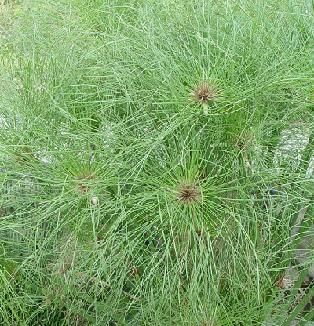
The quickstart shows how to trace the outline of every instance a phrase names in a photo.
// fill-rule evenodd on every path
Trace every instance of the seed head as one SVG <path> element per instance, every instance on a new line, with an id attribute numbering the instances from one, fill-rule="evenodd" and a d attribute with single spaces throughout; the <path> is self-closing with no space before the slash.
<path id="1" fill-rule="evenodd" d="M 209 102 L 215 101 L 218 97 L 218 92 L 215 86 L 206 82 L 201 82 L 192 92 L 192 96 L 195 101 L 201 104 L 209 104 Z"/>
<path id="2" fill-rule="evenodd" d="M 95 177 L 94 173 L 88 172 L 84 172 L 86 173 L 83 173 L 78 176 L 76 181 L 77 183 L 78 190 L 80 194 L 85 194 L 89 192 L 90 188 L 89 182 L 93 179 L 95 178 Z"/>
<path id="3" fill-rule="evenodd" d="M 191 204 L 195 202 L 198 202 L 201 198 L 201 192 L 199 186 L 193 183 L 185 183 L 180 185 L 179 186 L 177 192 L 177 198 L 179 202 L 186 204 Z"/>

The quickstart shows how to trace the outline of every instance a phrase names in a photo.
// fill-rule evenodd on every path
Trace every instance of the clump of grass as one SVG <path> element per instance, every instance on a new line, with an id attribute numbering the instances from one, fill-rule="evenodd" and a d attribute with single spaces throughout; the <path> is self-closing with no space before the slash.
<path id="1" fill-rule="evenodd" d="M 302 207 L 308 206 L 312 199 L 311 185 L 305 174 L 313 149 L 309 140 L 298 152 L 298 163 L 292 170 L 286 163 L 287 157 L 281 155 L 283 136 L 298 120 L 310 138 L 313 131 L 313 116 L 310 100 L 313 90 L 310 71 L 311 57 L 312 18 L 308 8 L 287 0 L 244 2 L 191 1 L 187 2 L 131 0 L 127 5 L 121 0 L 113 2 L 73 0 L 52 2 L 27 0 L 16 6 L 8 26 L 0 17 L 0 108 L 0 171 L 1 188 L 0 211 L 0 324 L 73 325 L 243 325 L 262 324 L 270 318 L 283 322 L 296 293 L 282 297 L 283 275 L 294 259 L 291 253 L 294 247 L 290 232 L 294 219 Z M 305 215 L 309 227 L 313 222 L 311 209 Z M 310 266 L 310 262 L 302 262 L 301 272 Z M 304 310 L 300 306 L 294 314 Z"/>

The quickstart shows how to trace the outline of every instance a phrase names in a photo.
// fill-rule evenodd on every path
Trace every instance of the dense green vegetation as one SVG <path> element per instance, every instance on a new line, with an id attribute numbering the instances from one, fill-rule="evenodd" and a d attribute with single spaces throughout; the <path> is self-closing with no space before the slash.
<path id="1" fill-rule="evenodd" d="M 4 5 L 0 17 L 0 113 L 1 216 L 0 222 L 0 325 L 198 325 L 202 326 L 261 325 L 272 318 L 274 325 L 289 325 L 288 310 L 299 314 L 307 302 L 296 303 L 296 293 L 311 262 L 299 266 L 301 274 L 293 290 L 285 295 L 280 280 L 294 259 L 291 229 L 302 207 L 307 207 L 303 229 L 313 224 L 313 181 L 305 176 L 313 150 L 313 22 L 312 1 L 262 0 L 219 1 L 209 0 L 62 0 L 50 1 L 25 1 Z M 282 133 L 294 128 L 310 139 L 301 150 L 285 155 L 277 155 Z"/>

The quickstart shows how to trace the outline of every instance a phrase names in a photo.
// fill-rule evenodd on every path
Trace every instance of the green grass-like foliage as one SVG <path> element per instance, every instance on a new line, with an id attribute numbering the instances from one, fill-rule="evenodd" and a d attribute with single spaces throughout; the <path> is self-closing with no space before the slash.
<path id="1" fill-rule="evenodd" d="M 302 205 L 313 203 L 313 184 L 304 176 L 312 149 L 311 141 L 303 153 L 300 165 L 293 169 L 289 163 L 274 164 L 274 155 L 282 130 L 298 125 L 313 131 L 313 9 L 309 1 L 272 0 L 238 1 L 190 0 L 106 0 L 28 1 L 5 3 L 0 11 L 0 123 L 1 212 L 0 219 L 0 325 L 196 325 L 205 326 L 260 325 L 270 318 L 285 321 L 289 310 L 278 281 L 292 260 L 293 242 L 290 236 L 291 227 Z M 306 214 L 308 225 L 314 222 L 311 207 Z"/>

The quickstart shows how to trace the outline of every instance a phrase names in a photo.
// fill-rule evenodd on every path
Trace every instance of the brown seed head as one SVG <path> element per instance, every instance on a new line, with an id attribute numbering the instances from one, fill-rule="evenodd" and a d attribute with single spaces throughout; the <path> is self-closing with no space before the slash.
<path id="1" fill-rule="evenodd" d="M 90 189 L 89 184 L 90 180 L 94 179 L 95 177 L 94 173 L 90 172 L 86 172 L 84 173 L 83 173 L 77 177 L 77 181 L 78 191 L 82 194 L 83 194 L 87 193 Z"/>
<path id="2" fill-rule="evenodd" d="M 215 101 L 218 97 L 218 92 L 215 86 L 212 85 L 206 82 L 203 82 L 200 84 L 193 90 L 192 95 L 193 99 L 201 104 L 207 104 L 212 101 Z"/>
<path id="3" fill-rule="evenodd" d="M 178 188 L 177 194 L 177 198 L 181 203 L 188 204 L 195 203 L 193 202 L 198 202 L 201 198 L 201 192 L 199 186 L 195 185 L 197 184 L 190 183 L 192 184 L 184 183 L 186 184 L 181 184 Z"/>

